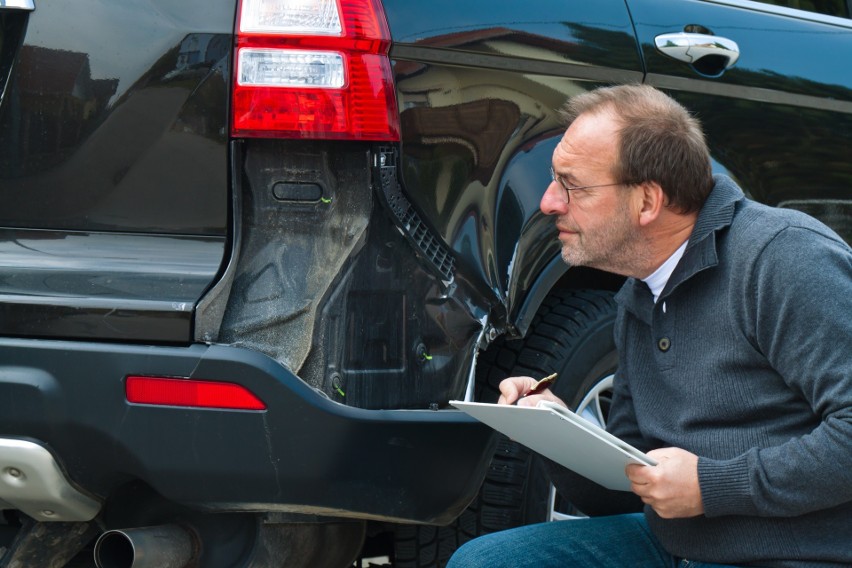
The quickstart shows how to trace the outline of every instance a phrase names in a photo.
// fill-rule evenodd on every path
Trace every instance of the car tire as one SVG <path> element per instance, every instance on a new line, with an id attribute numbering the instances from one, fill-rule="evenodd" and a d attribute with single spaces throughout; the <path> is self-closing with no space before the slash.
<path id="1" fill-rule="evenodd" d="M 587 394 L 613 373 L 618 363 L 613 337 L 616 308 L 612 292 L 600 291 L 554 290 L 545 300 L 536 315 L 525 338 L 520 340 L 498 339 L 479 359 L 477 373 L 477 401 L 495 402 L 499 394 L 498 385 L 505 377 L 523 375 L 539 378 L 557 371 L 558 377 L 551 390 L 572 408 L 576 408 Z M 445 527 L 401 526 L 396 530 L 394 567 L 399 568 L 423 568 L 444 567 L 456 548 L 474 537 L 526 524 L 547 521 L 552 517 L 553 502 L 552 489 L 541 458 L 520 444 L 501 436 L 484 482 L 476 499 L 453 524 Z M 570 509 L 570 504 L 559 504 L 563 513 Z"/>

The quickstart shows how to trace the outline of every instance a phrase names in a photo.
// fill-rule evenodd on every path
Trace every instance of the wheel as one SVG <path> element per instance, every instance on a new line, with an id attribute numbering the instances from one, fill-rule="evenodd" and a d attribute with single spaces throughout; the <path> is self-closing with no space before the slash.
<path id="1" fill-rule="evenodd" d="M 598 382 L 594 383 L 574 410 L 579 416 L 605 429 L 612 401 L 612 392 L 614 375 L 610 374 L 601 378 Z M 549 482 L 549 487 L 546 516 L 547 521 L 567 520 L 585 516 L 582 512 L 578 510 L 570 503 L 561 499 L 554 485 Z"/>
<path id="2" fill-rule="evenodd" d="M 524 340 L 498 340 L 478 359 L 476 400 L 490 402 L 497 400 L 499 382 L 509 376 L 523 375 L 543 377 L 556 371 L 559 376 L 551 389 L 573 409 L 584 403 L 584 411 L 604 413 L 607 407 L 605 386 L 618 364 L 612 333 L 616 309 L 612 293 L 601 291 L 555 290 L 546 298 L 535 317 Z M 545 473 L 541 458 L 520 444 L 501 437 L 486 478 L 475 501 L 452 525 L 445 527 L 410 526 L 397 528 L 395 539 L 395 568 L 431 568 L 444 566 L 456 548 L 476 536 L 535 522 L 545 521 L 570 510 L 570 504 L 559 503 Z"/>
<path id="3" fill-rule="evenodd" d="M 497 400 L 499 382 L 508 376 L 526 375 L 538 378 L 556 371 L 559 375 L 551 390 L 572 408 L 582 407 L 587 415 L 598 413 L 597 403 L 603 400 L 599 413 L 602 418 L 604 410 L 608 411 L 607 394 L 618 360 L 613 337 L 616 308 L 612 293 L 603 291 L 555 290 L 546 300 L 538 312 L 526 337 L 520 341 L 506 341 L 486 359 L 490 364 L 481 387 L 480 400 Z M 555 499 L 540 457 L 523 446 L 504 438 L 493 458 L 491 469 L 485 480 L 481 494 L 486 516 L 494 522 L 483 525 L 484 533 L 552 519 L 555 514 L 577 514 L 570 505 Z"/>

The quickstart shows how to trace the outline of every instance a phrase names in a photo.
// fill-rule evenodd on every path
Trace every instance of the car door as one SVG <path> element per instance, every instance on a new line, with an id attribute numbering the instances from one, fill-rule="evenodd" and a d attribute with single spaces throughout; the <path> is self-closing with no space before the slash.
<path id="1" fill-rule="evenodd" d="M 769 3 L 744 0 L 627 0 L 646 65 L 646 82 L 667 91 L 694 112 L 703 123 L 717 171 L 729 173 L 753 197 L 768 204 L 800 209 L 816 216 L 852 242 L 852 160 L 848 160 L 852 141 L 852 74 L 848 73 L 852 52 L 852 23 L 847 0 L 775 0 Z"/>

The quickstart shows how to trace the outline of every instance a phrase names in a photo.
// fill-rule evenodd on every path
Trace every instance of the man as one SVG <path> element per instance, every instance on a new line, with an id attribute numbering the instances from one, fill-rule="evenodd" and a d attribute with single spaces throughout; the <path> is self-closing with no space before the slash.
<path id="1" fill-rule="evenodd" d="M 565 261 L 629 276 L 619 295 L 615 337 L 620 359 L 607 429 L 660 462 L 656 467 L 627 466 L 632 491 L 645 503 L 644 512 L 534 525 L 481 537 L 460 548 L 449 564 L 450 568 L 546 566 L 715 566 L 852 567 L 852 251 L 835 233 L 814 219 L 796 212 L 770 208 L 748 200 L 728 177 L 711 175 L 709 155 L 698 123 L 675 100 L 648 86 L 619 86 L 578 95 L 566 104 L 567 131 L 552 155 L 553 180 L 542 199 L 541 211 L 555 217 Z M 513 377 L 502 382 L 500 403 L 512 404 L 533 387 L 532 377 Z M 549 391 L 519 401 L 531 405 L 544 398 L 561 402 Z M 602 487 L 594 499 L 608 499 Z"/>

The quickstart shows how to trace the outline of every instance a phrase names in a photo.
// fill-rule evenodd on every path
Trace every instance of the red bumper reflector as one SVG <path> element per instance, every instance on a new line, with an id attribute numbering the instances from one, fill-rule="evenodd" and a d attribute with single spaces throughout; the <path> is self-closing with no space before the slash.
<path id="1" fill-rule="evenodd" d="M 232 383 L 213 381 L 158 377 L 127 376 L 125 384 L 127 400 L 132 403 L 141 404 L 243 410 L 266 410 L 266 405 L 245 387 Z"/>

